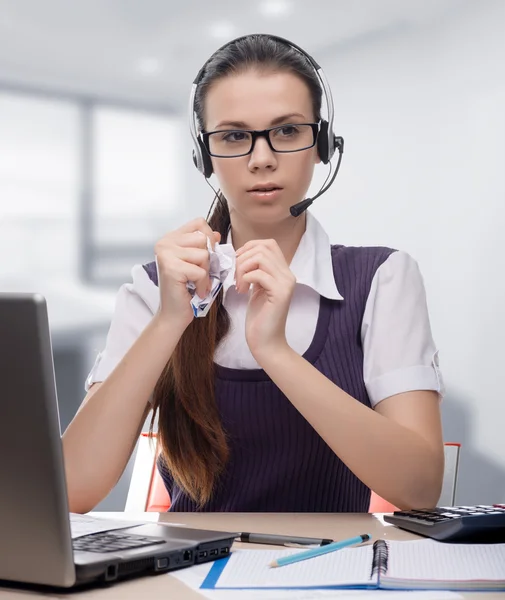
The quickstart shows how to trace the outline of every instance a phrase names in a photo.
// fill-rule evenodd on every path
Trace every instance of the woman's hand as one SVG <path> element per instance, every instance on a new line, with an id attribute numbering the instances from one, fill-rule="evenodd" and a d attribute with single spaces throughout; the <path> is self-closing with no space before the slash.
<path id="1" fill-rule="evenodd" d="M 246 319 L 246 339 L 252 354 L 260 365 L 271 353 L 287 347 L 285 330 L 288 311 L 296 282 L 296 278 L 290 270 L 282 252 L 275 240 L 257 240 L 248 242 L 237 251 L 236 272 L 236 284 L 238 293 L 250 293 Z"/>
<path id="2" fill-rule="evenodd" d="M 191 296 L 186 287 L 187 281 L 194 281 L 196 288 L 196 292 L 201 298 L 205 297 L 210 289 L 209 266 L 209 253 L 207 247 L 207 237 L 219 244 L 220 236 L 219 232 L 214 232 L 204 218 L 198 218 L 167 234 L 155 244 L 155 254 L 158 267 L 160 298 L 160 306 L 158 312 L 158 316 L 180 325 L 183 332 L 194 318 L 192 309 L 190 305 Z"/>

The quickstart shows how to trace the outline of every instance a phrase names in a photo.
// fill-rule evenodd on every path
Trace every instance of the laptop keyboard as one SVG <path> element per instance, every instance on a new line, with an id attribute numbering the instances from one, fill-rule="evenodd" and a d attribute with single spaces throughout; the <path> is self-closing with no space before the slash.
<path id="1" fill-rule="evenodd" d="M 110 532 L 99 533 L 78 538 L 73 540 L 73 547 L 74 551 L 81 551 L 102 553 L 119 551 L 137 548 L 151 545 L 162 544 L 166 541 L 161 538 L 114 532 Z"/>
<path id="2" fill-rule="evenodd" d="M 70 519 L 71 533 L 73 539 L 84 536 L 113 530 L 131 528 L 146 524 L 146 521 L 134 521 L 130 520 L 113 518 L 95 517 L 88 514 L 83 515 L 81 514 L 70 513 Z"/>

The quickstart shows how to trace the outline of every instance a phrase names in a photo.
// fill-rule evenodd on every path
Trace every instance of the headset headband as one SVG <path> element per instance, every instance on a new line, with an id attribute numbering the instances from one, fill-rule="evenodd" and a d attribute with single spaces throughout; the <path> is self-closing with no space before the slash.
<path id="1" fill-rule="evenodd" d="M 325 165 L 332 157 L 336 148 L 336 140 L 333 131 L 334 108 L 331 90 L 323 70 L 313 58 L 299 46 L 279 36 L 266 35 L 271 39 L 287 45 L 295 49 L 310 62 L 318 77 L 325 97 L 328 114 L 328 121 L 322 119 L 318 138 L 318 150 L 321 160 Z M 197 88 L 208 64 L 216 54 L 225 48 L 241 40 L 257 35 L 265 35 L 267 34 L 250 34 L 233 39 L 222 46 L 212 54 L 199 71 L 192 85 L 189 101 L 189 125 L 194 147 L 193 154 L 193 160 L 196 167 L 207 179 L 212 173 L 212 164 L 202 141 L 199 137 L 197 117 L 195 111 L 195 100 Z"/>

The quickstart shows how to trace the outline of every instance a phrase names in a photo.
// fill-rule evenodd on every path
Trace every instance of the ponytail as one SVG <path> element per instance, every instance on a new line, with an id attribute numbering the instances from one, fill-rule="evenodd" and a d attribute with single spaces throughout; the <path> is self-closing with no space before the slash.
<path id="1" fill-rule="evenodd" d="M 214 355 L 216 347 L 229 330 L 229 316 L 222 303 L 223 295 L 222 289 L 206 317 L 193 319 L 183 334 L 155 387 L 153 395 L 154 412 L 151 424 L 151 432 L 156 413 L 158 416 L 158 442 L 161 447 L 161 455 L 176 484 L 201 507 L 210 499 L 216 480 L 224 469 L 229 457 L 229 451 L 225 433 L 219 415 L 215 399 Z M 216 206 L 208 220 L 210 227 L 221 234 L 221 239 L 225 241 L 230 225 L 230 215 L 226 199 L 220 192 Z"/>

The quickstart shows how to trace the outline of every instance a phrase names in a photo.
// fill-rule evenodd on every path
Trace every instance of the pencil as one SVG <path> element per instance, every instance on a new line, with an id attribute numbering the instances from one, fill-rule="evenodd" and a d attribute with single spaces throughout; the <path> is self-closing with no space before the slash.
<path id="1" fill-rule="evenodd" d="M 329 553 L 346 547 L 365 542 L 371 539 L 371 534 L 363 534 L 358 536 L 326 545 L 287 556 L 279 558 L 270 563 L 269 567 L 273 568 L 280 567 Z"/>

